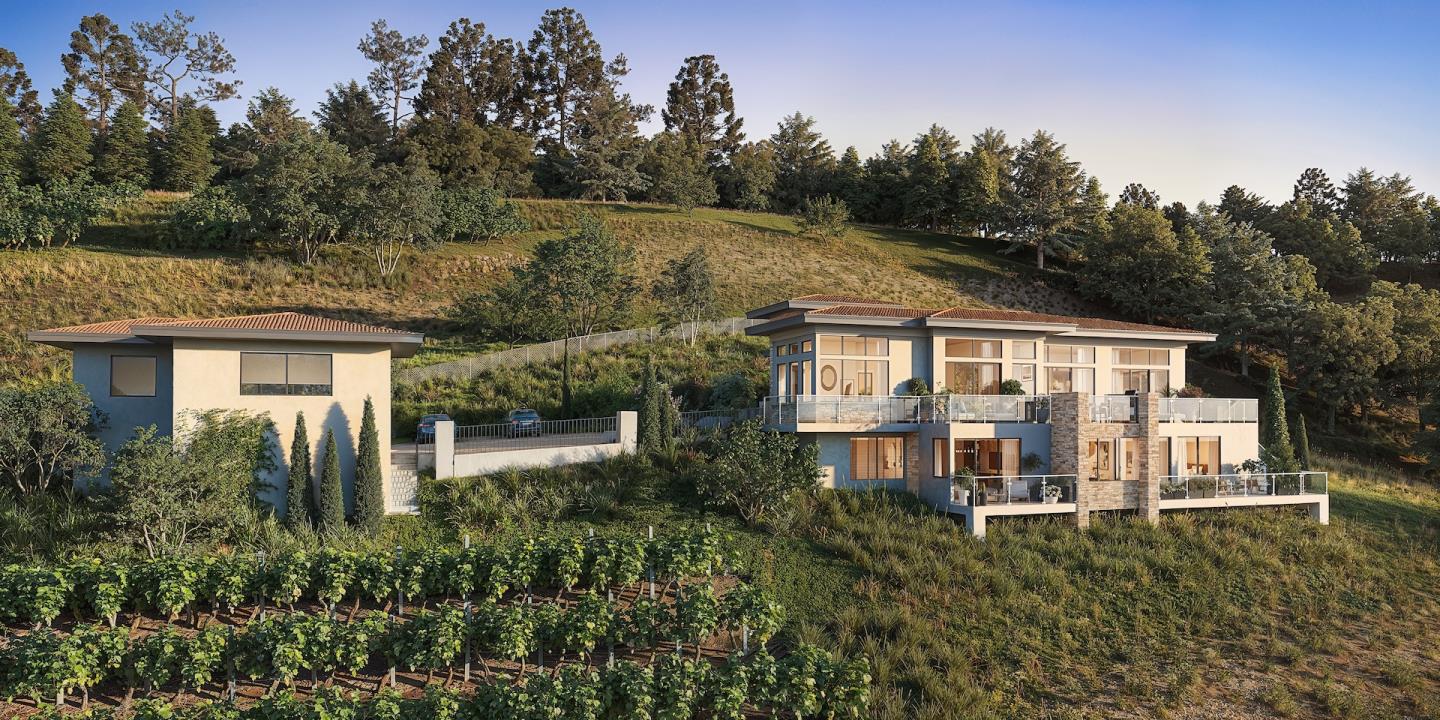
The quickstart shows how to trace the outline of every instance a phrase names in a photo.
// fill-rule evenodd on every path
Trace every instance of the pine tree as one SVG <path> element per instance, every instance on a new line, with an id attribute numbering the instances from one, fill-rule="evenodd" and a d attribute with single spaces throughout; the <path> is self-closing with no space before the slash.
<path id="1" fill-rule="evenodd" d="M 1265 417 L 1261 428 L 1260 443 L 1262 447 L 1262 459 L 1268 472 L 1286 473 L 1297 471 L 1297 462 L 1289 431 L 1283 390 L 1280 383 L 1278 368 L 1272 367 L 1266 390 Z"/>
<path id="2" fill-rule="evenodd" d="M 345 514 L 341 474 L 337 448 L 332 430 L 327 428 L 324 445 L 324 463 L 320 479 L 319 517 L 318 528 L 323 532 L 331 532 L 341 529 L 345 522 Z"/>
<path id="3" fill-rule="evenodd" d="M 32 146 L 31 164 L 37 179 L 46 184 L 71 179 L 90 165 L 92 158 L 90 150 L 92 137 L 83 112 L 70 96 L 57 91 L 55 99 L 47 109 Z"/>
<path id="4" fill-rule="evenodd" d="M 379 533 L 384 513 L 383 480 L 380 455 L 378 433 L 372 399 L 367 396 L 365 403 L 357 453 L 357 461 L 354 486 L 355 524 L 371 534 Z"/>
<path id="5" fill-rule="evenodd" d="M 310 526 L 315 516 L 315 503 L 312 488 L 312 468 L 307 428 L 303 412 L 298 412 L 296 418 L 295 429 L 290 452 L 285 523 L 290 529 L 295 530 Z"/>
<path id="6" fill-rule="evenodd" d="M 71 32 L 70 51 L 61 58 L 67 77 L 65 88 L 72 95 L 78 95 L 84 106 L 93 116 L 91 122 L 101 137 L 107 134 L 113 106 L 127 98 L 136 102 L 145 102 L 145 76 L 139 52 L 132 37 L 122 32 L 117 24 L 105 15 L 98 13 L 81 19 L 77 30 Z"/>
<path id="7" fill-rule="evenodd" d="M 0 97 L 0 180 L 7 177 L 19 180 L 21 164 L 21 152 L 22 144 L 19 123 L 14 109 L 4 97 Z"/>
<path id="8" fill-rule="evenodd" d="M 213 161 L 214 157 L 212 143 L 215 137 L 210 124 L 213 112 L 207 117 L 207 108 L 187 108 L 181 113 L 179 123 L 167 134 L 162 150 L 163 176 L 165 189 L 180 191 L 196 191 L 208 185 L 218 169 Z"/>
<path id="9" fill-rule="evenodd" d="M 666 104 L 662 114 L 666 130 L 678 132 L 700 148 L 711 166 L 718 166 L 736 150 L 744 140 L 743 121 L 735 112 L 732 88 L 727 74 L 721 71 L 713 54 L 687 57 L 668 90 Z"/>
<path id="10" fill-rule="evenodd" d="M 97 141 L 98 156 L 95 161 L 99 179 L 105 182 L 130 182 L 143 188 L 149 186 L 151 181 L 150 170 L 149 143 L 147 135 L 147 125 L 142 115 L 142 107 L 137 103 L 125 101 L 116 111 L 108 133 Z"/>
<path id="11" fill-rule="evenodd" d="M 675 445 L 679 430 L 680 419 L 678 407 L 673 400 L 670 385 L 657 382 L 656 399 L 658 406 L 660 422 L 660 429 L 659 448 L 666 450 L 672 449 Z"/>
<path id="12" fill-rule="evenodd" d="M 661 424 L 663 420 L 660 406 L 654 401 L 659 386 L 652 358 L 647 356 L 640 394 L 641 404 L 637 430 L 638 436 L 637 441 L 638 449 L 641 454 L 648 455 L 658 451 L 661 446 Z"/>
<path id="13" fill-rule="evenodd" d="M 904 197 L 905 224 L 930 230 L 937 230 L 948 220 L 945 216 L 950 194 L 950 179 L 949 172 L 934 137 L 927 134 L 922 136 L 909 163 L 908 184 Z"/>
<path id="14" fill-rule="evenodd" d="M 641 162 L 644 145 L 639 135 L 632 104 L 628 95 L 618 97 L 608 88 L 599 93 L 584 109 L 578 119 L 580 130 L 575 147 L 574 161 L 569 166 L 572 173 L 570 184 L 578 188 L 581 199 L 594 200 L 626 200 L 629 193 L 644 190 L 649 180 L 636 169 Z M 712 192 L 714 183 L 709 181 Z"/>
<path id="15" fill-rule="evenodd" d="M 405 101 L 411 98 L 405 94 L 417 88 L 421 74 L 420 58 L 429 41 L 426 35 L 406 37 L 397 31 L 389 29 L 386 20 L 380 19 L 372 23 L 371 33 L 360 42 L 358 48 L 364 57 L 376 65 L 367 78 L 375 98 L 383 98 L 391 111 L 390 131 L 393 136 L 397 133 Z"/>
<path id="16" fill-rule="evenodd" d="M 1311 469 L 1310 453 L 1305 420 L 1302 413 L 1296 412 L 1294 426 L 1292 430 L 1292 436 L 1295 446 L 1295 455 L 1299 471 L 1307 471 Z"/>
<path id="17" fill-rule="evenodd" d="M 386 141 L 389 131 L 381 108 L 364 88 L 352 79 L 348 84 L 337 84 L 331 89 L 326 91 L 326 97 L 315 114 L 319 128 L 327 133 L 330 139 L 344 145 L 350 150 L 377 147 Z"/>

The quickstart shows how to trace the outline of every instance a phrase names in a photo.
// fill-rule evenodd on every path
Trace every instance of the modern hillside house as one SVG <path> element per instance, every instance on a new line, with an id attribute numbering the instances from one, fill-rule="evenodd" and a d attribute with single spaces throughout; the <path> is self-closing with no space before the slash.
<path id="1" fill-rule="evenodd" d="M 1270 505 L 1303 505 L 1322 523 L 1329 517 L 1324 473 L 1274 474 L 1241 467 L 1259 457 L 1259 411 L 1256 399 L 1181 398 L 1174 391 L 1186 385 L 1186 347 L 1215 337 L 1195 331 L 1101 319 L 973 308 L 924 309 L 837 295 L 808 295 L 752 310 L 748 317 L 760 321 L 747 332 L 770 339 L 770 390 L 761 410 L 767 427 L 797 434 L 818 445 L 825 485 L 843 488 L 884 487 L 912 492 L 936 507 L 963 517 L 972 533 L 984 535 L 987 517 L 1063 513 L 1085 527 L 1092 511 L 1129 510 L 1153 520 L 1161 510 Z"/>
<path id="2" fill-rule="evenodd" d="M 354 475 L 355 453 L 366 397 L 373 399 L 382 459 L 390 457 L 391 358 L 413 356 L 423 341 L 421 334 L 290 312 L 199 320 L 149 317 L 29 332 L 29 340 L 72 350 L 74 380 L 84 386 L 107 421 L 100 438 L 111 454 L 130 438 L 138 426 L 155 425 L 163 436 L 183 429 L 188 415 L 211 410 L 235 410 L 267 414 L 274 423 L 282 462 L 271 481 L 277 489 L 269 501 L 283 506 L 286 466 L 297 413 L 303 410 L 318 472 L 325 430 L 334 431 L 348 503 L 351 499 L 349 481 Z"/>

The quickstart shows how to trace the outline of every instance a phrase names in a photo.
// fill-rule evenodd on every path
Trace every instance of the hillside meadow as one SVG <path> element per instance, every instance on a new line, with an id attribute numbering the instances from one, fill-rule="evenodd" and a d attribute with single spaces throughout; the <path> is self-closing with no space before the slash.
<path id="1" fill-rule="evenodd" d="M 531 231 L 490 243 L 453 243 L 433 249 L 412 249 L 398 271 L 388 278 L 378 277 L 370 260 L 356 248 L 332 245 L 313 266 L 295 265 L 281 248 L 258 248 L 252 253 L 183 251 L 167 248 L 164 221 L 180 194 L 151 192 L 89 231 L 72 247 L 0 253 L 0 382 L 64 375 L 63 354 L 23 341 L 28 330 L 135 316 L 209 316 L 294 310 L 426 331 L 462 353 L 493 348 L 460 338 L 444 318 L 444 309 L 465 293 L 488 287 L 526 256 L 537 241 L 562 234 L 581 212 L 597 213 L 616 234 L 635 245 L 637 274 L 647 287 L 666 262 L 702 245 L 709 251 L 717 276 L 721 315 L 734 315 L 761 304 L 806 293 L 838 291 L 937 306 L 958 304 L 1053 305 L 1069 299 L 1040 284 L 1020 257 L 999 255 L 992 241 L 857 225 L 838 240 L 801 236 L 793 220 L 787 216 L 701 208 L 688 215 L 665 206 L 561 201 L 518 201 Z M 647 297 L 637 304 L 632 326 L 653 321 L 653 304 Z"/>

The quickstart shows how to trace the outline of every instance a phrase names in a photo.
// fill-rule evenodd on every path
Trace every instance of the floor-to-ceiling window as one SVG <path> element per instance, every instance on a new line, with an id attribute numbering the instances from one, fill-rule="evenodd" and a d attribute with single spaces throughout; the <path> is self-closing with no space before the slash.
<path id="1" fill-rule="evenodd" d="M 859 395 L 888 395 L 892 391 L 888 373 L 889 365 L 888 360 L 868 359 L 889 357 L 889 338 L 854 336 L 820 335 L 818 341 L 820 357 L 818 382 L 820 394 Z"/>
<path id="2" fill-rule="evenodd" d="M 1221 445 L 1219 437 L 1189 437 L 1178 439 L 1184 450 L 1185 475 L 1212 475 L 1221 473 L 1220 457 L 1221 453 Z"/>
<path id="3" fill-rule="evenodd" d="M 962 468 L 968 468 L 978 476 L 994 476 L 999 475 L 1012 476 L 1021 474 L 1021 441 L 1017 439 L 979 439 L 975 440 L 958 439 L 954 441 L 954 467 L 957 471 Z"/>
<path id="4" fill-rule="evenodd" d="M 1114 443 L 1110 440 L 1087 441 L 1085 455 L 1082 464 L 1080 476 L 1091 481 L 1104 481 L 1113 480 L 1117 478 L 1113 453 Z"/>
<path id="5" fill-rule="evenodd" d="M 997 395 L 1002 380 L 1001 373 L 1002 341 L 960 338 L 945 339 L 946 370 L 945 389 L 953 393 L 973 395 Z M 983 362 L 983 360 L 994 360 L 994 362 Z"/>
<path id="6" fill-rule="evenodd" d="M 850 464 L 851 478 L 855 480 L 871 481 L 878 480 L 901 480 L 905 478 L 903 438 L 894 436 L 851 437 L 850 442 Z"/>

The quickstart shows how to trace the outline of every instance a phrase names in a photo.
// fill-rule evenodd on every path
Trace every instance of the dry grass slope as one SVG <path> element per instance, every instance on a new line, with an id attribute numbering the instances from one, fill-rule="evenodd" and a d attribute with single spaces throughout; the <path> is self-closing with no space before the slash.
<path id="1" fill-rule="evenodd" d="M 63 375 L 62 353 L 36 347 L 22 339 L 27 330 L 129 316 L 152 315 L 189 316 L 297 310 L 444 333 L 443 309 L 463 293 L 486 287 L 525 257 L 538 240 L 561 234 L 582 211 L 598 213 L 617 234 L 635 244 L 641 277 L 647 284 L 668 261 L 700 245 L 708 248 L 719 276 L 722 313 L 731 314 L 784 297 L 815 292 L 845 292 L 931 305 L 1030 304 L 1046 301 L 1023 261 L 997 255 L 991 242 L 884 228 L 856 227 L 835 241 L 800 236 L 791 217 L 701 208 L 688 215 L 661 205 L 526 201 L 520 203 L 533 231 L 489 244 L 453 244 L 414 255 L 398 274 L 381 282 L 360 252 L 335 246 L 313 267 L 299 267 L 278 256 L 165 250 L 161 222 L 180 195 L 152 193 L 122 210 L 69 249 L 0 253 L 0 381 Z M 642 304 L 635 324 L 648 324 L 652 308 Z"/>

